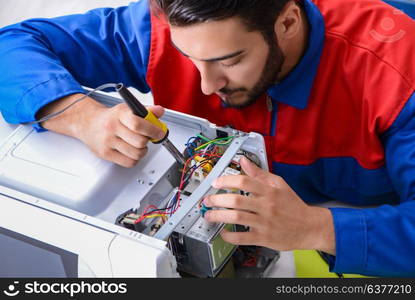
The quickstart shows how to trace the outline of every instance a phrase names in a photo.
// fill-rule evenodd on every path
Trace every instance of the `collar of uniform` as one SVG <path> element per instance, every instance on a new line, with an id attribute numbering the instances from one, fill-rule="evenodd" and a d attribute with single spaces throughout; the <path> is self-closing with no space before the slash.
<path id="1" fill-rule="evenodd" d="M 275 100 L 292 106 L 299 109 L 304 109 L 307 107 L 308 101 L 316 74 L 318 69 L 323 48 L 325 32 L 325 28 L 323 16 L 315 4 L 310 1 L 312 0 L 305 0 L 304 2 L 305 11 L 309 22 L 310 28 L 308 47 L 305 54 L 295 68 L 279 83 L 269 88 L 268 93 L 271 98 Z"/>

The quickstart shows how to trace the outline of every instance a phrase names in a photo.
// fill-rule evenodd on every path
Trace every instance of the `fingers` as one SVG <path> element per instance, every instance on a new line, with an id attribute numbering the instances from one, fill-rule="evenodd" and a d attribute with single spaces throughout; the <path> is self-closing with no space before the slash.
<path id="1" fill-rule="evenodd" d="M 76 127 L 77 134 L 75 135 L 95 153 L 99 157 L 125 167 L 132 167 L 148 152 L 147 145 L 150 137 L 160 139 L 164 137 L 165 133 L 159 128 L 147 121 L 133 114 L 130 108 L 124 103 L 122 103 L 110 108 L 104 107 L 89 106 L 85 108 L 87 118 L 80 118 L 79 126 Z M 159 118 L 164 112 L 164 108 L 158 106 L 148 108 Z"/>
<path id="2" fill-rule="evenodd" d="M 252 177 L 261 176 L 263 170 L 259 168 L 245 157 L 243 156 L 240 161 L 240 162 L 242 169 L 245 173 L 247 175 L 250 177 Z"/>
<path id="3" fill-rule="evenodd" d="M 165 109 L 161 106 L 157 105 L 155 106 L 148 106 L 147 109 L 152 111 L 152 112 L 157 118 L 161 118 L 163 115 L 165 111 Z"/>
<path id="4" fill-rule="evenodd" d="M 260 168 L 250 161 L 245 157 L 242 157 L 240 162 L 242 169 L 248 177 L 254 178 L 264 183 L 267 183 L 271 185 L 276 186 L 278 185 L 278 176 L 276 176 Z"/>
<path id="5" fill-rule="evenodd" d="M 216 209 L 206 212 L 204 218 L 209 222 L 223 223 L 232 224 L 236 224 L 248 226 L 255 226 L 258 222 L 257 218 L 259 218 L 255 214 L 248 212 L 238 210 L 226 209 Z"/>
<path id="6" fill-rule="evenodd" d="M 241 166 L 246 175 L 238 175 L 222 176 L 218 178 L 213 182 L 212 186 L 217 189 L 237 189 L 254 194 L 258 195 L 262 193 L 267 190 L 271 186 L 276 187 L 280 187 L 284 185 L 284 181 L 280 177 L 261 169 L 244 157 L 241 160 Z"/>
<path id="7" fill-rule="evenodd" d="M 113 162 L 124 167 L 130 168 L 136 165 L 138 161 L 144 157 L 148 153 L 148 149 L 145 145 L 143 148 L 136 148 L 118 137 L 114 137 L 111 142 L 107 142 L 101 149 L 98 149 L 97 154 L 100 158 Z"/>
<path id="8" fill-rule="evenodd" d="M 106 141 L 106 147 L 108 147 L 101 156 L 103 158 L 125 167 L 132 167 L 141 159 L 145 156 L 148 151 L 147 145 L 150 138 L 159 139 L 163 138 L 165 134 L 161 129 L 140 117 L 137 116 L 132 113 L 128 106 L 121 104 L 114 108 L 114 112 L 118 115 L 118 122 L 113 122 L 111 126 L 106 127 L 110 136 L 107 136 Z M 149 109 L 158 117 L 162 116 L 165 110 L 160 106 L 149 107 Z"/>
<path id="9" fill-rule="evenodd" d="M 107 149 L 103 155 L 101 155 L 102 158 L 107 160 L 124 167 L 126 168 L 130 168 L 136 165 L 137 164 L 137 160 L 132 159 L 122 154 L 116 150 L 112 149 Z"/>
<path id="10" fill-rule="evenodd" d="M 245 191 L 250 193 L 257 194 L 262 191 L 266 187 L 262 182 L 257 180 L 256 178 L 252 178 L 244 175 L 229 175 L 227 176 L 222 176 L 216 179 L 212 184 L 213 187 L 217 189 L 237 189 Z"/>
<path id="11" fill-rule="evenodd" d="M 145 146 L 141 148 L 137 148 L 122 140 L 117 138 L 115 142 L 114 141 L 113 149 L 116 150 L 122 154 L 133 160 L 137 161 L 144 157 L 147 152 L 148 152 L 148 148 L 144 145 Z"/>
<path id="12" fill-rule="evenodd" d="M 259 203 L 255 202 L 253 197 L 249 197 L 236 194 L 214 194 L 216 195 L 211 195 L 205 198 L 203 202 L 206 206 L 211 207 L 219 207 L 237 209 L 255 213 L 260 211 Z"/>
<path id="13" fill-rule="evenodd" d="M 116 130 L 115 134 L 127 143 L 134 147 L 139 149 L 144 148 L 146 147 L 148 142 L 149 142 L 149 138 L 145 136 L 136 133 L 132 131 L 131 130 L 120 123 Z"/>
<path id="14" fill-rule="evenodd" d="M 130 130 L 137 134 L 142 135 L 151 139 L 160 140 L 165 136 L 165 132 L 164 132 L 158 127 L 146 120 L 133 114 L 129 108 L 126 105 L 120 104 L 120 108 L 122 111 L 120 114 L 119 119 L 122 124 Z M 162 110 L 158 107 L 154 107 L 150 109 L 155 110 L 156 114 L 162 114 Z"/>

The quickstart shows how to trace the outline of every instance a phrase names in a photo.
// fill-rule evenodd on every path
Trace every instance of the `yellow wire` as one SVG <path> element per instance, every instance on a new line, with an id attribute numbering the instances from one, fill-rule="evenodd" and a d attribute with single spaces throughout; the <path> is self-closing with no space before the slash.
<path id="1" fill-rule="evenodd" d="M 145 216 L 145 218 L 149 218 L 162 217 L 166 215 L 164 214 L 153 214 L 155 215 L 151 215 Z"/>
<path id="2" fill-rule="evenodd" d="M 220 146 L 221 145 L 226 145 L 230 143 L 227 142 L 223 143 L 219 143 L 220 140 L 219 140 L 215 139 L 217 140 L 212 140 L 206 143 L 201 145 L 194 149 L 196 151 L 197 151 L 213 143 L 215 143 Z"/>

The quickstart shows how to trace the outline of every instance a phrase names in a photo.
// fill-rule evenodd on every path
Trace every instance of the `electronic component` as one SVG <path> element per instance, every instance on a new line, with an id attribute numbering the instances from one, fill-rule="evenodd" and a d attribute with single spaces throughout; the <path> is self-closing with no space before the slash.
<path id="1" fill-rule="evenodd" d="M 198 155 L 197 154 L 194 158 L 194 161 L 197 163 L 202 163 L 201 169 L 207 174 L 213 169 L 213 167 L 214 163 L 212 159 L 207 159 Z"/>
<path id="2" fill-rule="evenodd" d="M 224 170 L 223 175 L 239 175 L 242 173 L 238 170 L 230 167 L 228 167 Z"/>
<path id="3" fill-rule="evenodd" d="M 198 277 L 214 277 L 218 275 L 224 266 L 231 258 L 237 247 L 222 240 L 220 233 L 224 228 L 231 231 L 244 230 L 244 227 L 231 224 L 208 223 L 204 218 L 204 214 L 210 209 L 219 209 L 206 206 L 200 201 L 209 194 L 224 193 L 240 193 L 245 196 L 244 191 L 234 190 L 216 190 L 205 183 L 213 172 L 215 177 L 225 175 L 233 176 L 242 174 L 240 163 L 241 158 L 245 155 L 248 159 L 259 161 L 254 155 L 245 150 L 239 149 L 239 143 L 233 144 L 233 155 L 229 156 L 228 151 L 235 136 L 226 135 L 221 131 L 221 136 L 212 139 L 200 134 L 189 138 L 183 153 L 186 163 L 182 166 L 175 164 L 172 169 L 169 176 L 170 180 L 176 187 L 168 196 L 160 199 L 158 205 L 154 205 L 149 201 L 144 200 L 138 209 L 132 212 L 127 212 L 119 219 L 118 224 L 128 228 L 142 226 L 138 228 L 142 233 L 159 238 L 168 238 L 170 248 L 176 258 L 179 271 Z M 224 155 L 228 156 L 226 165 L 218 166 L 219 162 Z M 204 193 L 199 191 L 208 188 Z"/>
<path id="4" fill-rule="evenodd" d="M 159 217 L 156 222 L 152 225 L 151 226 L 151 230 L 148 235 L 153 236 L 161 227 L 164 223 L 163 218 L 161 217 Z"/>
<path id="5" fill-rule="evenodd" d="M 205 176 L 202 170 L 198 169 L 196 170 L 195 170 L 192 176 L 194 180 L 201 182 L 204 178 Z"/>
<path id="6" fill-rule="evenodd" d="M 229 224 L 210 223 L 205 220 L 200 211 L 195 208 L 195 214 L 190 217 L 191 222 L 185 219 L 173 233 L 170 238 L 173 252 L 177 258 L 178 270 L 198 277 L 213 277 L 217 276 L 224 266 L 229 260 L 236 249 L 237 246 L 224 242 L 219 233 L 225 228 L 230 231 L 236 231 L 235 225 Z"/>
<path id="7" fill-rule="evenodd" d="M 239 246 L 236 250 L 232 258 L 236 272 L 235 276 L 241 278 L 252 278 L 265 277 L 269 271 L 270 267 L 274 263 L 279 259 L 280 255 L 278 251 L 263 247 L 255 246 Z"/>
<path id="8" fill-rule="evenodd" d="M 131 209 L 130 209 L 118 217 L 115 223 L 122 226 L 135 231 L 142 232 L 147 227 L 142 223 L 137 223 L 136 220 L 137 220 L 142 216 L 138 214 L 137 214 L 135 210 Z"/>
<path id="9" fill-rule="evenodd" d="M 200 212 L 203 218 L 205 215 L 205 214 L 207 211 L 213 209 L 210 207 L 204 206 L 206 205 L 202 203 L 201 205 Z"/>

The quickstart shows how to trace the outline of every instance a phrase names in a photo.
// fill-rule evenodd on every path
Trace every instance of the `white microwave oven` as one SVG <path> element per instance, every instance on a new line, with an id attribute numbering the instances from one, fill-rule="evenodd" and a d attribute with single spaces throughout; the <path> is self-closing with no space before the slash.
<path id="1" fill-rule="evenodd" d="M 98 158 L 78 140 L 51 132 L 38 133 L 29 125 L 11 125 L 0 119 L 0 277 L 178 277 L 182 276 L 213 277 L 220 276 L 234 259 L 246 255 L 249 250 L 225 243 L 220 237 L 220 232 L 225 226 L 232 230 L 245 230 L 234 225 L 210 224 L 204 221 L 200 201 L 206 194 L 222 192 L 244 192 L 238 191 L 217 191 L 211 188 L 212 181 L 221 174 L 238 174 L 238 157 L 245 155 L 264 169 L 268 168 L 266 153 L 263 137 L 256 133 L 246 133 L 227 127 L 219 127 L 203 119 L 173 111 L 167 110 L 162 119 L 170 128 L 170 140 L 188 157 L 189 145 L 198 146 L 219 138 L 224 142 L 210 143 L 215 146 L 216 159 L 204 159 L 204 165 L 198 169 L 194 166 L 185 186 L 181 189 L 180 203 L 175 209 L 161 217 L 146 218 L 137 223 L 138 218 L 145 215 L 144 208 L 171 205 L 177 194 L 183 169 L 161 145 L 150 144 L 148 155 L 133 168 L 127 169 Z M 230 274 L 245 277 L 265 277 L 269 269 L 278 259 L 279 252 L 259 247 L 261 254 L 261 268 L 231 268 Z M 121 99 L 102 93 L 94 93 L 93 98 L 109 106 L 119 103 Z"/>

